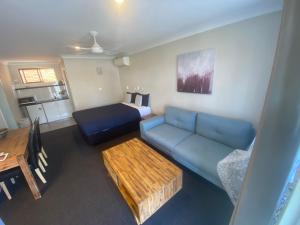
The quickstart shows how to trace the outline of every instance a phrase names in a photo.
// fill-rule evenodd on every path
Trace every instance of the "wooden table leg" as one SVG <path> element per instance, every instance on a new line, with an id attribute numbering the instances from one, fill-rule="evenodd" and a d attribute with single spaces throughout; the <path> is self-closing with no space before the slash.
<path id="1" fill-rule="evenodd" d="M 17 160 L 18 160 L 19 165 L 22 171 L 34 197 L 36 200 L 42 197 L 41 196 L 39 189 L 37 185 L 34 177 L 30 169 L 26 159 L 25 160 L 24 156 L 18 156 Z"/>

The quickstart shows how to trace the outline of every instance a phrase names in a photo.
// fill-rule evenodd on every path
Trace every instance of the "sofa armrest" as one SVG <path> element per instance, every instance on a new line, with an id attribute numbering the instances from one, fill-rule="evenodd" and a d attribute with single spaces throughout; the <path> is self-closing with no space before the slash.
<path id="1" fill-rule="evenodd" d="M 146 120 L 141 121 L 140 124 L 140 131 L 143 132 L 144 132 L 159 125 L 164 123 L 165 122 L 165 118 L 164 115 L 160 115 L 162 116 L 156 116 Z"/>

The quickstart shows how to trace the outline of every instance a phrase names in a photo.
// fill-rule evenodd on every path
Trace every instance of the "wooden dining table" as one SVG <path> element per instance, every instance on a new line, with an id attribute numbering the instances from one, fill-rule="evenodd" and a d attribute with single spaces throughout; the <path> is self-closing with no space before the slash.
<path id="1" fill-rule="evenodd" d="M 14 168 L 19 167 L 24 175 L 24 176 L 33 195 L 35 200 L 41 198 L 41 194 L 27 161 L 29 153 L 27 146 L 29 137 L 30 128 L 26 127 L 28 128 L 24 128 L 9 130 L 7 136 L 0 140 L 0 152 L 8 153 L 7 157 L 4 161 L 0 161 L 0 172 Z"/>

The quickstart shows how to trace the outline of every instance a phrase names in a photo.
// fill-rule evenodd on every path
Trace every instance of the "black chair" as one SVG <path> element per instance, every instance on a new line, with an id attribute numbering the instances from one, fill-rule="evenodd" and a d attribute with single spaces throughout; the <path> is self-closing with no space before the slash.
<path id="1" fill-rule="evenodd" d="M 35 126 L 33 125 L 30 130 L 28 143 L 27 148 L 28 146 L 29 156 L 29 160 L 28 158 L 30 168 L 34 171 L 43 183 L 47 183 L 46 180 L 42 174 L 41 171 L 46 172 L 41 161 L 39 157 L 40 152 L 38 151 L 39 147 L 38 140 L 36 136 Z M 22 170 L 18 167 L 16 168 L 10 169 L 6 171 L 1 172 L 0 175 L 0 186 L 9 200 L 12 199 L 12 198 L 8 189 L 5 183 L 5 182 L 9 180 L 13 181 L 16 176 L 22 175 Z"/>
<path id="2" fill-rule="evenodd" d="M 20 175 L 21 173 L 21 171 L 19 167 L 17 168 L 15 168 L 4 171 L 0 173 L 0 185 L 1 189 L 2 189 L 9 200 L 13 199 L 12 198 L 8 189 L 5 183 L 6 181 L 11 180 L 13 184 L 14 182 L 14 177 L 16 177 Z"/>
<path id="3" fill-rule="evenodd" d="M 43 183 L 47 183 L 46 180 L 42 174 L 41 171 L 46 172 L 42 163 L 40 159 L 39 160 L 38 142 L 35 133 L 35 126 L 32 126 L 30 131 L 28 144 L 29 156 L 29 161 L 31 169 L 32 170 L 34 170 L 37 175 Z"/>
<path id="4" fill-rule="evenodd" d="M 35 134 L 34 134 L 36 139 L 37 145 L 37 149 L 39 153 L 38 155 L 44 165 L 44 166 L 48 166 L 48 164 L 46 160 L 47 157 L 48 159 L 48 157 L 42 145 L 40 131 L 39 122 L 39 118 L 36 118 L 34 122 L 34 128 Z"/>

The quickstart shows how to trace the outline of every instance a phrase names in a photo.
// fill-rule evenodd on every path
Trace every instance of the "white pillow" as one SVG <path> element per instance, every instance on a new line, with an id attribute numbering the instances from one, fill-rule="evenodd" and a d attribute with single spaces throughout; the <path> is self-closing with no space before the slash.
<path id="1" fill-rule="evenodd" d="M 137 94 L 135 100 L 135 105 L 140 106 L 142 106 L 142 95 Z"/>
<path id="2" fill-rule="evenodd" d="M 131 93 L 126 93 L 125 96 L 125 100 L 123 100 L 127 103 L 131 103 Z"/>

